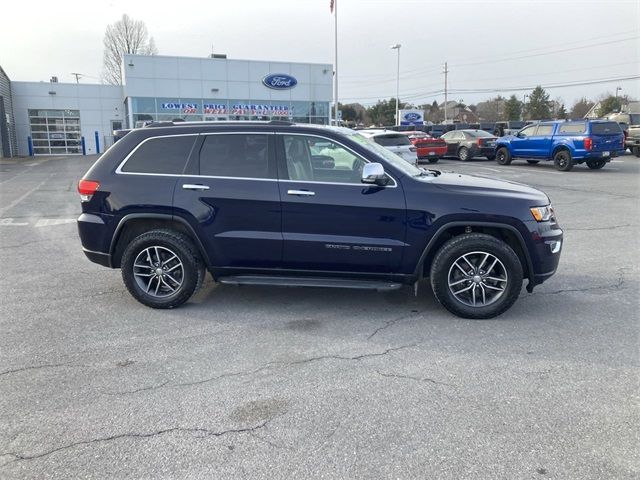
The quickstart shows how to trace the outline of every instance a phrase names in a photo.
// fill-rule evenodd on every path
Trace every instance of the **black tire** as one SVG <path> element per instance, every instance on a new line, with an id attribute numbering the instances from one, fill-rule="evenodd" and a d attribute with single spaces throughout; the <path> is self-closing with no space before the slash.
<path id="1" fill-rule="evenodd" d="M 539 160 L 527 160 L 526 159 L 527 163 L 534 165 L 534 164 L 538 164 L 539 162 Z"/>
<path id="2" fill-rule="evenodd" d="M 462 161 L 467 161 L 471 160 L 469 149 L 465 147 L 460 147 L 457 154 L 458 158 Z"/>
<path id="3" fill-rule="evenodd" d="M 640 157 L 640 146 L 635 146 L 637 147 L 633 147 L 632 152 L 636 157 Z"/>
<path id="4" fill-rule="evenodd" d="M 438 162 L 439 158 L 437 157 L 433 158 L 435 157 L 430 157 L 429 156 L 428 161 L 430 164 L 434 164 Z"/>
<path id="5" fill-rule="evenodd" d="M 503 147 L 499 148 L 496 152 L 496 156 L 495 158 L 498 164 L 503 165 L 508 165 L 512 162 L 512 158 L 510 153 L 507 148 Z"/>
<path id="6" fill-rule="evenodd" d="M 553 159 L 555 168 L 560 171 L 570 171 L 574 166 L 571 154 L 568 150 L 564 149 L 560 149 L 554 154 Z"/>
<path id="7" fill-rule="evenodd" d="M 167 309 L 176 307 L 186 302 L 201 285 L 205 274 L 205 268 L 198 252 L 190 238 L 182 233 L 170 230 L 153 230 L 142 234 L 131 241 L 127 246 L 123 254 L 121 265 L 121 272 L 125 285 L 133 297 L 143 304 L 152 308 Z M 159 278 L 166 278 L 166 282 L 159 280 L 155 284 L 151 278 L 148 282 L 151 291 L 155 285 L 155 290 L 164 296 L 145 291 L 142 284 L 146 281 L 144 272 L 149 271 L 151 275 L 155 275 L 153 267 L 134 267 L 134 263 L 140 254 L 145 259 L 143 251 L 150 248 L 165 262 L 172 253 L 178 258 L 172 262 L 180 262 L 182 266 L 176 267 L 173 278 L 180 281 L 174 284 L 165 273 Z M 148 263 L 153 266 L 154 261 L 152 253 Z M 138 276 L 134 274 L 134 268 L 138 269 Z M 175 287 L 175 292 L 170 291 L 171 286 Z M 169 264 L 169 268 L 177 264 Z"/>
<path id="8" fill-rule="evenodd" d="M 478 233 L 470 233 L 457 236 L 447 241 L 437 253 L 431 265 L 430 278 L 433 291 L 436 298 L 445 308 L 455 315 L 463 318 L 474 319 L 486 319 L 495 317 L 501 314 L 511 307 L 518 297 L 523 284 L 523 270 L 521 262 L 515 252 L 504 242 L 490 235 Z M 475 255 L 470 252 L 482 252 L 474 254 L 480 256 L 486 252 L 498 259 L 506 274 L 506 285 L 498 298 L 490 304 L 479 306 L 468 305 L 454 295 L 449 286 L 449 277 L 454 268 L 454 264 L 463 254 Z M 474 293 L 477 287 L 473 286 Z"/>
<path id="9" fill-rule="evenodd" d="M 492 161 L 495 160 L 496 156 L 494 155 L 487 155 L 487 159 Z"/>
<path id="10" fill-rule="evenodd" d="M 601 169 L 606 165 L 607 161 L 604 159 L 597 159 L 593 160 L 588 160 L 586 163 L 589 169 L 595 170 L 600 169 Z"/>

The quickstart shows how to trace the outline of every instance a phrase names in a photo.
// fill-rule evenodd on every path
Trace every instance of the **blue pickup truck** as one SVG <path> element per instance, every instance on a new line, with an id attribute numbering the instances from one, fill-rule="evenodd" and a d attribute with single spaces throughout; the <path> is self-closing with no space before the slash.
<path id="1" fill-rule="evenodd" d="M 502 165 L 509 165 L 513 159 L 522 158 L 531 164 L 536 164 L 541 160 L 553 161 L 556 169 L 563 171 L 570 171 L 575 164 L 586 163 L 590 169 L 600 169 L 614 157 L 624 152 L 624 135 L 619 125 L 615 121 L 597 120 L 580 120 L 578 121 L 559 121 L 534 123 L 523 128 L 515 134 L 499 138 L 496 143 L 496 161 Z"/>

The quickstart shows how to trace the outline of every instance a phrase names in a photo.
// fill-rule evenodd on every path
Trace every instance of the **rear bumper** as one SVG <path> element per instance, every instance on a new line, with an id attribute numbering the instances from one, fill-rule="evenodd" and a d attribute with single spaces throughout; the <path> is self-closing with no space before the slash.
<path id="1" fill-rule="evenodd" d="M 112 267 L 111 256 L 109 251 L 111 236 L 109 221 L 112 216 L 82 213 L 77 220 L 78 231 L 84 253 L 90 261 L 108 267 Z M 104 217 L 110 217 L 105 219 Z"/>
<path id="2" fill-rule="evenodd" d="M 447 147 L 417 147 L 417 154 L 419 159 L 438 158 L 442 157 L 446 153 Z"/>

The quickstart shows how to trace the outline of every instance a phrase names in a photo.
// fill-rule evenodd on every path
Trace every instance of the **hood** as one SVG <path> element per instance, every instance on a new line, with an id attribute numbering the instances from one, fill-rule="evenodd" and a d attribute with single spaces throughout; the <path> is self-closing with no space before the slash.
<path id="1" fill-rule="evenodd" d="M 549 198 L 544 192 L 527 185 L 509 181 L 474 175 L 470 175 L 451 173 L 443 173 L 437 177 L 431 177 L 431 184 L 435 185 L 445 190 L 461 194 L 468 194 L 481 196 L 485 195 L 494 197 L 498 196 L 506 198 L 528 200 L 534 202 L 533 204 L 542 205 L 549 203 Z"/>

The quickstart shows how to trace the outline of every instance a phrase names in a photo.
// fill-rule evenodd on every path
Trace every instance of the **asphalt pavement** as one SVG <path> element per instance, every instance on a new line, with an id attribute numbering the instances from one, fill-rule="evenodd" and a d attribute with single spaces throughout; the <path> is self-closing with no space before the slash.
<path id="1" fill-rule="evenodd" d="M 90 263 L 82 253 L 75 223 L 81 207 L 74 185 L 95 158 L 87 157 L 0 160 L 0 479 L 67 478 L 123 479 L 298 478 L 571 479 L 635 479 L 640 475 L 639 430 L 640 159 L 627 155 L 594 172 L 581 165 L 566 173 L 556 171 L 551 164 L 501 166 L 489 160 L 442 160 L 435 168 L 524 182 L 544 190 L 551 198 L 566 236 L 558 274 L 529 294 L 523 289 L 514 307 L 496 319 L 475 322 L 454 317 L 436 302 L 426 281 L 415 298 L 412 287 L 389 293 L 305 288 L 236 287 L 214 284 L 209 276 L 200 292 L 179 310 L 155 311 L 136 302 L 124 288 L 119 272 Z"/>

